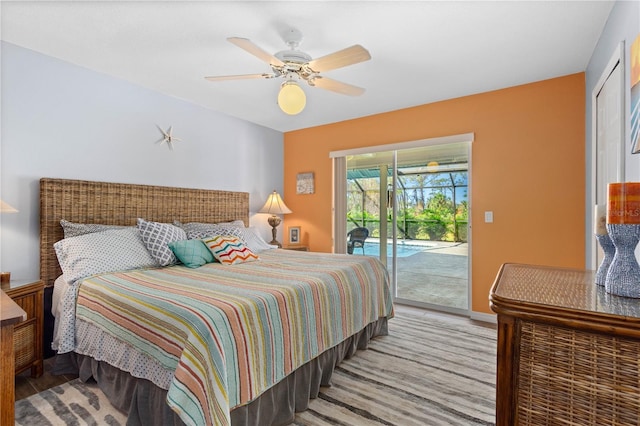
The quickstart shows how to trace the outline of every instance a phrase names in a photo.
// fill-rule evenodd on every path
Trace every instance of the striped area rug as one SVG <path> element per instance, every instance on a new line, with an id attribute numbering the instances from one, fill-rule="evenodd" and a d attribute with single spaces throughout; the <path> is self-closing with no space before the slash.
<path id="1" fill-rule="evenodd" d="M 367 350 L 340 364 L 332 377 L 332 386 L 321 390 L 320 397 L 312 401 L 307 411 L 297 414 L 295 424 L 307 426 L 342 425 L 356 426 L 375 425 L 494 425 L 495 418 L 496 330 L 455 318 L 450 321 L 412 314 L 401 310 L 389 324 L 389 336 L 374 339 Z"/>
<path id="2" fill-rule="evenodd" d="M 400 309 L 389 323 L 390 335 L 373 339 L 367 350 L 340 364 L 334 373 L 331 387 L 322 388 L 320 396 L 311 402 L 308 410 L 296 415 L 294 424 L 302 426 L 342 425 L 347 426 L 391 425 L 405 426 L 418 425 L 494 425 L 495 419 L 496 330 L 490 328 L 474 325 L 467 321 L 455 318 L 426 316 L 409 310 Z M 125 425 L 124 416 L 113 408 L 95 385 L 82 383 L 78 379 L 37 394 L 16 403 L 16 425 L 63 425 L 72 424 Z"/>

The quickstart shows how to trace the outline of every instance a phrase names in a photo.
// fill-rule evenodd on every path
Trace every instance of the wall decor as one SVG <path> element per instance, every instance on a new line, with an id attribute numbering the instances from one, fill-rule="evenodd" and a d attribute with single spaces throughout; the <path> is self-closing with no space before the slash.
<path id="1" fill-rule="evenodd" d="M 314 172 L 308 172 L 306 173 L 301 173 L 297 174 L 297 194 L 314 194 Z"/>
<path id="2" fill-rule="evenodd" d="M 640 153 L 640 34 L 632 44 L 630 50 L 630 96 L 630 140 L 633 154 Z"/>
<path id="3" fill-rule="evenodd" d="M 170 150 L 173 150 L 173 142 L 177 141 L 181 141 L 181 139 L 177 138 L 172 135 L 172 126 L 169 126 L 168 130 L 166 131 L 159 127 L 161 126 L 157 126 L 161 133 L 164 136 L 155 143 L 163 144 L 162 143 L 166 142 Z"/>
<path id="4" fill-rule="evenodd" d="M 289 227 L 289 243 L 292 244 L 300 244 L 301 240 L 301 227 L 299 226 L 291 226 L 293 227 Z"/>

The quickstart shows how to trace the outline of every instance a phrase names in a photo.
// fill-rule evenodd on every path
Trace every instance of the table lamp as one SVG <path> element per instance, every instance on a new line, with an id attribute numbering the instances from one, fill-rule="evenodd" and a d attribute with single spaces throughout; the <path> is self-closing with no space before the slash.
<path id="1" fill-rule="evenodd" d="M 269 196 L 265 204 L 259 211 L 259 213 L 268 213 L 272 215 L 268 219 L 269 226 L 272 226 L 272 241 L 268 244 L 276 245 L 281 248 L 282 246 L 277 240 L 277 227 L 281 222 L 281 218 L 275 215 L 287 214 L 292 212 L 284 203 L 280 195 L 274 190 Z"/>

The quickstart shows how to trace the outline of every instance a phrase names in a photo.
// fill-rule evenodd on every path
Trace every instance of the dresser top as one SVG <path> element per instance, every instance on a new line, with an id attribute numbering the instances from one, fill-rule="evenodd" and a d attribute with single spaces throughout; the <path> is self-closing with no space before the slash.
<path id="1" fill-rule="evenodd" d="M 17 323 L 23 321 L 27 319 L 27 315 L 25 311 L 19 306 L 7 295 L 2 291 L 0 291 L 0 323 L 3 327 L 8 325 Z"/>
<path id="2" fill-rule="evenodd" d="M 13 279 L 8 283 L 4 283 L 0 285 L 0 289 L 6 292 L 8 292 L 25 287 L 26 286 L 38 283 L 39 284 L 42 282 L 38 279 Z"/>
<path id="3" fill-rule="evenodd" d="M 490 298 L 493 310 L 499 313 L 504 310 L 537 313 L 559 317 L 580 319 L 593 318 L 622 320 L 640 323 L 640 299 L 630 298 L 607 294 L 603 286 L 595 285 L 595 271 L 516 264 L 503 264 L 491 291 Z"/>

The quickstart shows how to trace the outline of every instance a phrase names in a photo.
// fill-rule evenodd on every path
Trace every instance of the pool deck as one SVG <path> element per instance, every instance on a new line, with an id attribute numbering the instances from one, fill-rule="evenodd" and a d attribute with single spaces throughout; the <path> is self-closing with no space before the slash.
<path id="1" fill-rule="evenodd" d="M 417 302 L 421 304 L 438 305 L 443 307 L 464 310 L 468 310 L 468 244 L 431 241 L 406 241 L 407 244 L 424 246 L 424 250 L 410 255 L 397 258 L 398 278 L 398 298 Z M 362 251 L 357 248 L 353 255 L 362 255 Z M 379 243 L 377 239 L 371 238 L 367 242 Z M 387 268 L 391 268 L 390 262 Z"/>

